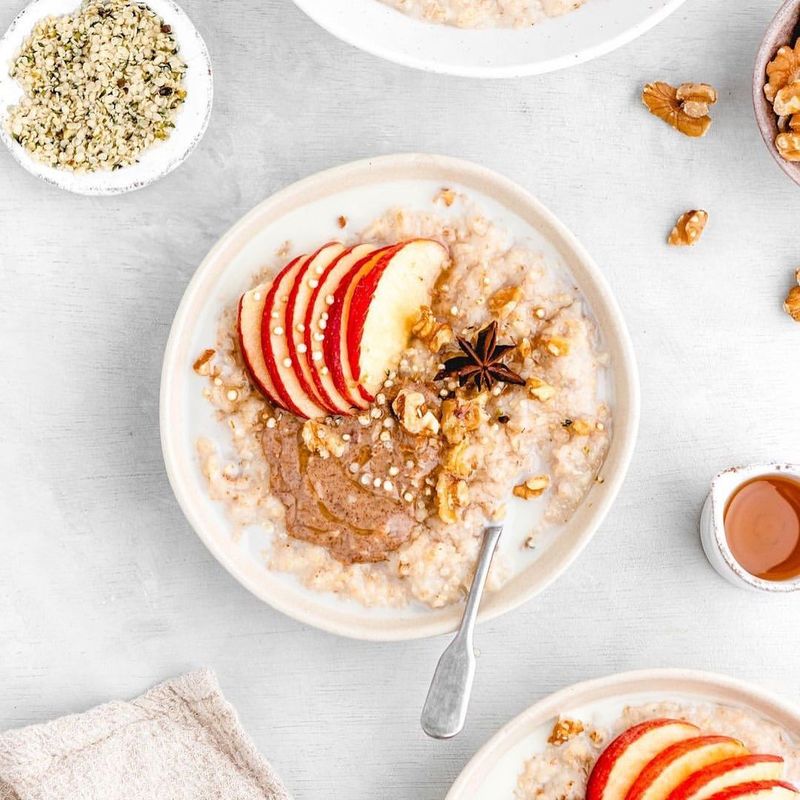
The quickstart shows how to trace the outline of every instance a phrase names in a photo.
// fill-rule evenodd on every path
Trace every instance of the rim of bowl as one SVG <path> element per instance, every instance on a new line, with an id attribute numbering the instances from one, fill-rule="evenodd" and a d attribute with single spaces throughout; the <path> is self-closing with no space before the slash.
<path id="1" fill-rule="evenodd" d="M 196 68 L 208 74 L 208 93 L 201 123 L 193 136 L 183 149 L 155 173 L 125 185 L 109 186 L 102 180 L 106 172 L 97 170 L 93 174 L 99 179 L 96 183 L 84 185 L 71 185 L 67 178 L 74 173 L 66 171 L 64 179 L 49 174 L 46 167 L 31 156 L 12 139 L 6 130 L 0 114 L 0 136 L 14 160 L 27 172 L 47 184 L 71 193 L 86 196 L 115 196 L 144 188 L 164 178 L 185 162 L 203 138 L 210 122 L 214 96 L 214 83 L 212 62 L 204 39 L 185 10 L 174 0 L 157 0 L 170 8 L 171 12 L 185 21 L 199 48 L 198 64 Z M 0 37 L 0 43 L 8 40 L 20 25 L 25 24 L 45 0 L 32 0 L 14 16 L 10 25 Z M 73 11 L 80 5 L 80 0 L 75 0 Z"/>
<path id="2" fill-rule="evenodd" d="M 787 42 L 779 39 L 777 31 L 785 18 L 795 15 L 793 30 L 800 24 L 800 0 L 786 0 L 771 20 L 757 52 L 754 68 L 752 94 L 754 114 L 761 137 L 767 149 L 785 174 L 789 176 L 796 184 L 800 185 L 800 162 L 791 162 L 782 158 L 778 152 L 774 142 L 778 133 L 777 118 L 771 105 L 764 95 L 764 86 L 766 82 L 766 66 L 773 59 L 778 48 Z"/>
<path id="3" fill-rule="evenodd" d="M 767 581 L 747 571 L 736 559 L 725 536 L 724 515 L 728 502 L 736 491 L 746 483 L 758 478 L 774 476 L 789 476 L 800 484 L 800 465 L 784 462 L 770 462 L 731 467 L 717 474 L 712 481 L 711 492 L 711 519 L 714 541 L 728 569 L 741 581 L 753 588 L 771 594 L 783 594 L 800 590 L 800 576 L 784 581 Z M 720 484 L 727 483 L 730 478 L 730 486 L 724 489 Z"/>
<path id="4" fill-rule="evenodd" d="M 387 61 L 411 68 L 434 73 L 470 78 L 497 79 L 523 77 L 545 74 L 585 63 L 608 54 L 633 41 L 658 25 L 684 4 L 687 0 L 668 0 L 664 5 L 641 22 L 602 43 L 576 51 L 571 51 L 545 61 L 494 67 L 486 66 L 474 66 L 446 63 L 378 46 L 370 36 L 362 38 L 352 34 L 346 25 L 331 27 L 323 23 L 315 12 L 312 0 L 294 0 L 295 4 L 311 19 L 330 34 L 351 46 Z M 422 25 L 435 24 L 418 21 Z"/>
<path id="5" fill-rule="evenodd" d="M 577 683 L 550 694 L 538 701 L 506 724 L 486 742 L 468 763 L 447 794 L 445 800 L 463 800 L 474 795 L 477 781 L 485 779 L 490 765 L 504 756 L 508 750 L 532 729 L 541 725 L 572 707 L 640 693 L 669 694 L 690 694 L 702 699 L 718 697 L 711 702 L 737 704 L 745 706 L 791 732 L 795 738 L 800 736 L 800 707 L 777 694 L 747 681 L 708 671 L 674 668 L 658 668 L 617 673 Z"/>
<path id="6" fill-rule="evenodd" d="M 354 614 L 335 616 L 314 604 L 298 603 L 290 590 L 282 586 L 268 586 L 262 579 L 242 573 L 233 556 L 214 535 L 200 507 L 191 501 L 195 481 L 180 454 L 180 438 L 171 422 L 180 398 L 174 368 L 179 362 L 179 350 L 191 331 L 192 311 L 204 301 L 225 266 L 224 252 L 237 241 L 245 240 L 264 214 L 274 214 L 271 225 L 292 210 L 323 194 L 322 186 L 330 187 L 332 193 L 348 185 L 372 184 L 393 180 L 436 179 L 451 180 L 484 189 L 485 193 L 524 219 L 513 203 L 528 209 L 552 231 L 552 240 L 560 242 L 585 274 L 581 288 L 585 294 L 587 279 L 596 298 L 592 309 L 597 315 L 599 304 L 609 317 L 600 327 L 608 350 L 614 354 L 614 405 L 617 409 L 611 446 L 604 465 L 604 481 L 587 514 L 586 520 L 569 548 L 543 580 L 532 585 L 524 580 L 524 571 L 484 600 L 479 622 L 491 620 L 517 608 L 548 587 L 567 570 L 584 549 L 613 505 L 628 471 L 638 434 L 640 411 L 640 390 L 636 358 L 622 312 L 601 270 L 568 228 L 524 188 L 490 169 L 468 161 L 445 156 L 414 153 L 381 156 L 352 162 L 311 175 L 278 191 L 249 211 L 219 238 L 199 266 L 186 289 L 173 322 L 164 355 L 160 392 L 160 429 L 163 455 L 170 484 L 188 522 L 213 555 L 239 583 L 273 608 L 301 622 L 341 636 L 371 641 L 394 641 L 423 638 L 455 631 L 461 619 L 462 604 L 454 604 L 429 616 L 405 620 L 398 624 L 386 624 L 386 620 L 361 618 Z M 586 506 L 586 499 L 576 512 Z"/>

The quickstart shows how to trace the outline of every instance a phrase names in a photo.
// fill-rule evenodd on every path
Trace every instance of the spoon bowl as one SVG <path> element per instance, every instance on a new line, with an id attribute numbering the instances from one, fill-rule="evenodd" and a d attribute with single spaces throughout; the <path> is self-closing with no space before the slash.
<path id="1" fill-rule="evenodd" d="M 766 68 L 782 45 L 794 45 L 800 35 L 800 0 L 786 0 L 770 24 L 757 54 L 753 76 L 753 99 L 755 115 L 760 132 L 768 150 L 785 173 L 800 186 L 800 162 L 788 162 L 780 155 L 774 141 L 779 133 L 777 117 L 771 104 L 764 94 L 764 86 L 767 80 Z"/>

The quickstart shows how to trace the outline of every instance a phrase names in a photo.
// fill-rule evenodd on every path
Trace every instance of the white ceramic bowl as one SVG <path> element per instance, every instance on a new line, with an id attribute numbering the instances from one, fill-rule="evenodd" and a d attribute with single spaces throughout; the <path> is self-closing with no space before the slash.
<path id="1" fill-rule="evenodd" d="M 9 75 L 9 64 L 40 19 L 47 16 L 59 16 L 74 12 L 80 5 L 80 0 L 33 0 L 13 21 L 0 41 L 0 136 L 17 162 L 29 172 L 48 183 L 68 191 L 85 195 L 114 195 L 142 188 L 163 177 L 175 169 L 186 159 L 202 138 L 209 121 L 213 102 L 213 82 L 210 58 L 204 41 L 184 11 L 172 0 L 146 0 L 147 5 L 171 26 L 181 54 L 187 65 L 185 84 L 187 91 L 186 102 L 177 110 L 176 125 L 168 140 L 154 144 L 142 152 L 138 163 L 117 170 L 80 173 L 54 168 L 37 161 L 4 130 L 9 106 L 15 105 L 23 95 L 22 87 Z"/>
<path id="2" fill-rule="evenodd" d="M 515 576 L 501 590 L 486 597 L 481 617 L 491 618 L 515 608 L 554 581 L 580 553 L 601 522 L 620 488 L 635 443 L 639 412 L 639 391 L 634 357 L 621 314 L 600 270 L 566 228 L 521 187 L 487 169 L 455 159 L 423 155 L 398 155 L 362 161 L 323 172 L 284 189 L 254 209 L 224 235 L 202 263 L 188 287 L 174 321 L 164 359 L 160 414 L 162 442 L 167 471 L 179 503 L 193 527 L 214 555 L 244 586 L 279 610 L 306 623 L 346 636 L 378 640 L 408 639 L 453 631 L 462 613 L 458 606 L 435 610 L 420 606 L 391 610 L 371 609 L 303 588 L 295 578 L 266 570 L 261 553 L 268 542 L 260 527 L 235 542 L 223 506 L 210 500 L 195 454 L 195 443 L 199 435 L 211 437 L 223 451 L 231 433 L 215 419 L 211 406 L 202 396 L 204 381 L 191 370 L 196 356 L 215 342 L 219 313 L 251 285 L 253 276 L 289 239 L 299 253 L 342 235 L 336 224 L 340 214 L 349 218 L 349 230 L 358 231 L 387 209 L 398 205 L 430 208 L 435 193 L 445 186 L 468 192 L 489 215 L 541 248 L 547 257 L 566 263 L 598 322 L 612 363 L 609 393 L 614 415 L 613 437 L 601 484 L 596 484 L 566 527 L 544 538 L 535 552 L 528 551 Z M 519 553 L 531 520 L 511 519 L 501 543 Z"/>
<path id="3" fill-rule="evenodd" d="M 770 463 L 731 468 L 720 473 L 713 479 L 710 493 L 703 507 L 700 524 L 701 542 L 709 562 L 720 575 L 737 587 L 774 594 L 800 591 L 800 577 L 784 581 L 768 581 L 751 574 L 740 565 L 732 553 L 725 534 L 724 515 L 729 501 L 738 488 L 749 481 L 762 477 L 781 475 L 800 481 L 800 465 Z"/>
<path id="4" fill-rule="evenodd" d="M 425 22 L 412 18 L 377 0 L 295 0 L 296 4 L 321 26 L 340 39 L 367 52 L 400 64 L 429 71 L 480 78 L 501 78 L 546 73 L 597 58 L 631 41 L 657 24 L 678 8 L 686 0 L 590 0 L 578 10 L 525 29 L 463 29 Z"/>
<path id="5" fill-rule="evenodd" d="M 495 800 L 500 797 L 511 797 L 524 761 L 534 753 L 542 750 L 558 716 L 563 714 L 599 725 L 611 723 L 620 715 L 626 705 L 664 701 L 711 702 L 741 707 L 779 725 L 796 739 L 800 741 L 800 708 L 750 684 L 724 676 L 697 671 L 677 670 L 647 670 L 619 674 L 578 684 L 551 695 L 532 706 L 500 730 L 470 761 L 446 796 L 446 800 Z"/>

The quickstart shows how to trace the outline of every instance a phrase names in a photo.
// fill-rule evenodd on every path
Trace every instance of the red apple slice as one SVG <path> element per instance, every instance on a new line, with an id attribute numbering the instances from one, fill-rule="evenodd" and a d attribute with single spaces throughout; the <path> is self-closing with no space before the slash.
<path id="1" fill-rule="evenodd" d="M 239 302 L 238 321 L 238 330 L 240 347 L 247 370 L 257 390 L 275 405 L 281 405 L 278 393 L 267 368 L 263 355 L 261 333 L 264 307 L 270 284 L 263 284 L 243 295 Z"/>
<path id="2" fill-rule="evenodd" d="M 712 795 L 708 800 L 798 800 L 798 790 L 790 783 L 778 780 L 756 781 L 745 783 L 730 787 Z"/>
<path id="3" fill-rule="evenodd" d="M 340 394 L 346 398 L 351 406 L 360 409 L 368 408 L 369 400 L 362 395 L 350 368 L 347 350 L 346 324 L 353 292 L 359 279 L 401 250 L 405 245 L 399 244 L 382 248 L 356 262 L 347 274 L 343 276 L 333 294 L 333 302 L 329 304 L 327 324 L 323 344 L 324 363 L 330 370 L 335 385 Z"/>
<path id="4" fill-rule="evenodd" d="M 328 331 L 329 307 L 334 301 L 334 292 L 342 280 L 351 270 L 355 264 L 369 257 L 379 249 L 376 245 L 360 244 L 346 250 L 331 263 L 320 278 L 319 285 L 314 289 L 306 311 L 304 337 L 306 359 L 316 388 L 325 405 L 335 409 L 335 413 L 348 416 L 353 410 L 353 402 L 337 389 L 331 370 L 325 360 L 323 342 Z"/>
<path id="5" fill-rule="evenodd" d="M 280 405 L 300 417 L 311 418 L 324 416 L 328 413 L 308 395 L 301 385 L 293 368 L 293 363 L 290 356 L 285 328 L 285 310 L 289 295 L 297 274 L 313 255 L 298 258 L 289 263 L 274 279 L 268 293 L 264 307 L 261 332 L 264 359 L 267 369 L 280 399 Z"/>
<path id="6" fill-rule="evenodd" d="M 306 314 L 314 291 L 319 287 L 321 277 L 329 266 L 345 249 L 341 243 L 330 243 L 321 248 L 301 266 L 296 275 L 288 297 L 285 313 L 284 327 L 288 349 L 288 355 L 299 383 L 304 392 L 329 413 L 339 413 L 337 407 L 327 400 L 326 396 L 317 390 L 313 377 L 313 371 L 310 361 L 307 357 L 307 346 L 304 340 Z"/>
<path id="7" fill-rule="evenodd" d="M 675 788 L 667 800 L 707 800 L 715 793 L 736 785 L 757 781 L 778 780 L 783 776 L 784 760 L 780 756 L 759 754 L 736 757 L 715 763 L 696 772 Z"/>
<path id="8" fill-rule="evenodd" d="M 588 781 L 586 795 L 586 800 L 624 800 L 630 788 L 643 768 L 659 753 L 677 742 L 696 737 L 700 731 L 696 726 L 682 721 L 665 718 L 658 718 L 635 725 L 622 733 L 607 746 L 595 764 Z"/>
<path id="9" fill-rule="evenodd" d="M 656 755 L 642 770 L 629 790 L 625 800 L 665 800 L 672 791 L 694 773 L 710 765 L 723 760 L 749 754 L 742 742 L 730 737 L 707 735 L 677 742 Z"/>
<path id="10" fill-rule="evenodd" d="M 347 358 L 350 370 L 363 398 L 371 402 L 385 379 L 387 370 L 396 364 L 402 351 L 408 346 L 412 328 L 418 317 L 421 306 L 430 305 L 434 285 L 448 259 L 448 250 L 440 243 L 434 240 L 420 239 L 408 243 L 395 253 L 381 259 L 375 267 L 358 278 L 353 287 L 346 325 Z"/>

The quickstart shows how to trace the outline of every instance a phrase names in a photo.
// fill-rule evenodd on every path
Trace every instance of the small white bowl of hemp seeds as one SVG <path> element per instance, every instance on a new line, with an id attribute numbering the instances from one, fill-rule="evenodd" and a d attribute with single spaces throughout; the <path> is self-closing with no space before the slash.
<path id="1" fill-rule="evenodd" d="M 213 77 L 206 44 L 185 13 L 171 0 L 33 0 L 15 19 L 0 41 L 0 135 L 15 159 L 32 174 L 63 189 L 85 195 L 113 195 L 142 188 L 175 170 L 200 142 L 209 121 L 213 98 Z"/>

